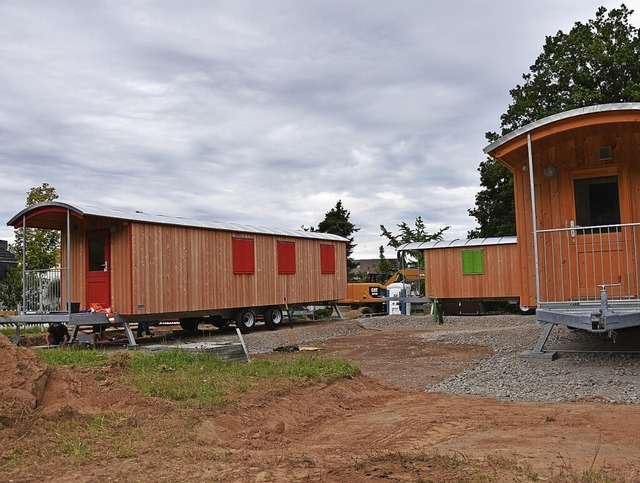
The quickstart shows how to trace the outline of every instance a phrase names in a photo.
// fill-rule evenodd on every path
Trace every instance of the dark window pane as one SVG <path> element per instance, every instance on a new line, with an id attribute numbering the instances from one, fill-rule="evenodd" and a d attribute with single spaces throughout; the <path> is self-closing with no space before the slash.
<path id="1" fill-rule="evenodd" d="M 618 181 L 616 176 L 607 177 L 575 180 L 574 182 L 576 217 L 576 225 L 584 227 L 603 225 L 616 225 L 621 223 L 618 187 Z"/>
<path id="2" fill-rule="evenodd" d="M 105 265 L 105 241 L 104 237 L 94 237 L 89 239 L 89 271 L 104 271 Z"/>

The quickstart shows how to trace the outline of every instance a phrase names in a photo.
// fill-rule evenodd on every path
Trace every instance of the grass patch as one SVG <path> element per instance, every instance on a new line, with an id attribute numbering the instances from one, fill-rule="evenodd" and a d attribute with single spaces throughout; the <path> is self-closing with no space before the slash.
<path id="1" fill-rule="evenodd" d="M 226 361 L 203 354 L 191 354 L 178 349 L 150 354 L 134 353 L 130 360 L 130 371 L 124 376 L 127 382 L 146 394 L 182 402 L 188 406 L 222 405 L 231 401 L 241 393 L 249 391 L 257 380 L 285 378 L 291 380 L 328 381 L 356 375 L 360 370 L 348 361 L 301 357 L 284 360 L 256 359 L 249 364 Z"/>
<path id="2" fill-rule="evenodd" d="M 47 429 L 58 450 L 66 457 L 93 460 L 107 456 L 112 456 L 118 458 L 130 458 L 135 456 L 135 445 L 144 439 L 143 434 L 138 427 L 138 418 L 134 416 L 129 416 L 114 412 L 89 416 L 79 416 L 68 406 L 60 409 L 58 416 L 59 421 Z"/>
<path id="3" fill-rule="evenodd" d="M 358 367 L 344 359 L 324 359 L 317 357 L 308 357 L 303 354 L 280 359 L 255 359 L 250 363 L 243 363 L 227 361 L 204 354 L 194 354 L 178 349 L 151 353 L 139 352 L 120 352 L 110 353 L 99 350 L 90 350 L 67 347 L 58 349 L 35 350 L 47 364 L 91 368 L 97 368 L 109 365 L 123 369 L 121 377 L 124 382 L 133 386 L 145 394 L 180 402 L 189 407 L 217 406 L 229 403 L 251 389 L 258 380 L 273 379 L 286 379 L 294 381 L 330 381 L 346 377 L 351 377 L 359 373 Z"/>
<path id="4" fill-rule="evenodd" d="M 85 368 L 92 367 L 100 367 L 106 364 L 109 358 L 109 354 L 105 351 L 92 349 L 92 350 L 77 348 L 71 346 L 52 349 L 36 349 L 35 351 L 42 360 L 48 364 L 53 365 L 70 365 L 76 367 L 81 367 Z"/>
<path id="5" fill-rule="evenodd" d="M 40 327 L 20 327 L 20 335 L 27 334 L 45 334 L 47 330 L 44 330 Z M 10 338 L 14 337 L 16 335 L 16 331 L 15 327 L 0 327 L 0 333 Z"/>

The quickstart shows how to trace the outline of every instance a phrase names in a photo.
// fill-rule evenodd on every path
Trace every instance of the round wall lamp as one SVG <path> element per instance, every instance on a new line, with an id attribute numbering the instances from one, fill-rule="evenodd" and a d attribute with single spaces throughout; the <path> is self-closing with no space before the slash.
<path id="1" fill-rule="evenodd" d="M 543 174 L 546 178 L 551 179 L 556 177 L 558 173 L 558 168 L 556 164 L 554 163 L 547 163 L 543 168 Z"/>

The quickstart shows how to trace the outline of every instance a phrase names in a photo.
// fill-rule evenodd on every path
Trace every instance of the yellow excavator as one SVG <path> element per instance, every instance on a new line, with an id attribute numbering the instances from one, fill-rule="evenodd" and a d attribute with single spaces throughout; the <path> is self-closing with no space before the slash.
<path id="1" fill-rule="evenodd" d="M 411 283 L 426 279 L 424 272 L 417 269 L 401 269 L 390 274 L 372 273 L 366 274 L 364 282 L 352 282 L 348 283 L 347 297 L 338 301 L 338 305 L 348 305 L 354 309 L 361 309 L 362 313 L 385 313 L 388 301 L 384 300 L 387 296 L 387 287 L 393 283 L 400 282 Z"/>

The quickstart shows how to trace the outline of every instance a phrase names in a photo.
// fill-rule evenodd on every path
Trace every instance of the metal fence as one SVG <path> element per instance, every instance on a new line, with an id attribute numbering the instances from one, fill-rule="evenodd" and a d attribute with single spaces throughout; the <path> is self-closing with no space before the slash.
<path id="1" fill-rule="evenodd" d="M 49 269 L 47 270 L 30 270 L 25 272 L 25 281 L 23 289 L 24 295 L 24 304 L 23 311 L 30 312 L 43 313 L 61 311 L 61 290 L 63 274 L 66 274 L 67 269 Z"/>
<path id="2" fill-rule="evenodd" d="M 609 300 L 638 300 L 640 292 L 638 263 L 640 224 L 622 224 L 587 227 L 573 226 L 566 228 L 546 230 L 538 230 L 539 296 L 539 303 L 558 302 L 567 303 L 599 300 L 602 288 L 607 289 Z"/>

